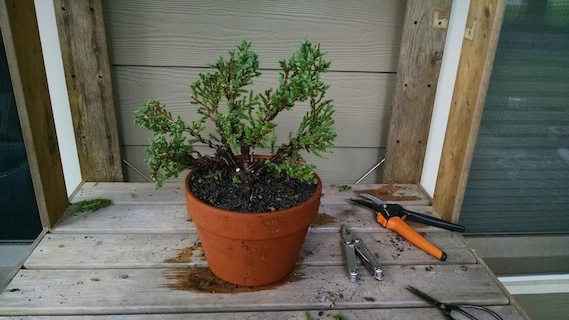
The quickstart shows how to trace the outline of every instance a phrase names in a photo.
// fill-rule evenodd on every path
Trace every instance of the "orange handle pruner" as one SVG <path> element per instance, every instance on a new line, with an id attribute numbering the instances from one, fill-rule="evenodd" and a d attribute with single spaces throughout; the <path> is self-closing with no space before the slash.
<path id="1" fill-rule="evenodd" d="M 405 222 L 401 217 L 406 217 L 413 212 L 404 210 L 401 206 L 394 204 L 386 204 L 381 200 L 371 195 L 363 193 L 362 196 L 372 201 L 371 203 L 363 200 L 351 199 L 356 203 L 364 205 L 376 211 L 377 217 L 377 221 L 384 227 L 397 233 L 422 250 L 436 258 L 442 261 L 446 260 L 447 256 L 444 252 L 430 242 L 418 233 Z M 426 216 L 417 213 L 413 213 L 414 217 L 419 221 L 451 230 L 458 231 L 463 231 L 464 227 Z"/>
<path id="2" fill-rule="evenodd" d="M 444 252 L 430 242 L 418 233 L 406 223 L 399 217 L 397 216 L 387 219 L 381 214 L 377 214 L 377 219 L 380 224 L 384 227 L 397 233 L 419 248 L 436 258 L 442 261 L 446 260 L 447 256 Z"/>

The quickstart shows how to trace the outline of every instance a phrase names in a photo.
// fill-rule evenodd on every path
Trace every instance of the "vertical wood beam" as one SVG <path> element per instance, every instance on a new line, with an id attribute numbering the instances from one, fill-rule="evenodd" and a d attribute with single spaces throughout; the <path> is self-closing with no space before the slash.
<path id="1" fill-rule="evenodd" d="M 68 201 L 50 99 L 40 41 L 35 9 L 33 0 L 0 0 L 0 20 L 9 68 L 29 164 L 40 216 L 43 228 L 51 228 L 63 214 L 68 206 Z"/>
<path id="2" fill-rule="evenodd" d="M 451 107 L 432 204 L 434 209 L 445 219 L 457 222 L 463 199 L 483 109 L 502 22 L 505 5 L 505 0 L 472 0 L 470 6 L 467 22 L 467 29 L 465 33 Z"/>
<path id="3" fill-rule="evenodd" d="M 397 74 L 396 88 L 392 107 L 383 177 L 385 183 L 420 183 L 433 107 L 446 37 L 446 29 L 435 20 L 435 16 L 439 19 L 446 17 L 447 21 L 450 14 L 452 0 L 436 0 L 431 1 L 409 0 L 407 4 Z"/>
<path id="4" fill-rule="evenodd" d="M 122 161 L 112 87 L 101 0 L 55 0 L 54 3 L 66 80 L 78 151 L 80 165 L 83 181 L 123 181 Z"/>

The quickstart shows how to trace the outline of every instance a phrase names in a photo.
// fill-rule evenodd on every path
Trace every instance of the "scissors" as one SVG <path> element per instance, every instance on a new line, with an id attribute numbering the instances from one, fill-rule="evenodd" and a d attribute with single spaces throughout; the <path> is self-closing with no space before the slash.
<path id="1" fill-rule="evenodd" d="M 377 221 L 384 227 L 397 233 L 427 253 L 442 261 L 446 261 L 447 255 L 442 251 L 418 233 L 403 220 L 407 220 L 442 228 L 453 231 L 464 232 L 464 226 L 455 224 L 423 214 L 407 210 L 397 204 L 389 204 L 369 194 L 363 193 L 359 195 L 372 201 L 368 201 L 357 199 L 350 199 L 356 203 L 365 206 L 375 211 Z"/>
<path id="2" fill-rule="evenodd" d="M 503 320 L 498 314 L 491 310 L 485 307 L 477 305 L 465 304 L 449 304 L 443 303 L 437 300 L 425 293 L 411 286 L 407 286 L 406 289 L 408 290 L 425 301 L 433 305 L 442 312 L 446 319 L 452 320 L 456 319 L 450 314 L 454 311 L 463 315 L 472 320 L 477 320 L 477 318 L 472 315 L 463 309 L 472 309 L 481 310 L 491 315 L 498 320 Z"/>

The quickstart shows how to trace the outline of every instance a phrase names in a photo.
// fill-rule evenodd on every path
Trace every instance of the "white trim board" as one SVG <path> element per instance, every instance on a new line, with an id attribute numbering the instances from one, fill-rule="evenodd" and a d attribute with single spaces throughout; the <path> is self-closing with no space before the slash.
<path id="1" fill-rule="evenodd" d="M 63 168 L 66 188 L 69 197 L 82 182 L 82 177 L 80 169 L 75 137 L 66 83 L 57 27 L 53 0 L 34 0 L 41 44 L 44 58 L 49 90 L 61 159 Z"/>
<path id="2" fill-rule="evenodd" d="M 567 293 L 569 293 L 569 274 L 557 274 L 553 275 L 535 275 L 515 276 L 511 276 L 497 277 L 512 295 L 535 294 Z"/>
<path id="3" fill-rule="evenodd" d="M 449 21 L 443 56 L 434 104 L 425 157 L 421 179 L 421 185 L 430 196 L 433 197 L 440 163 L 441 156 L 454 89 L 458 67 L 470 4 L 470 0 L 453 0 Z"/>

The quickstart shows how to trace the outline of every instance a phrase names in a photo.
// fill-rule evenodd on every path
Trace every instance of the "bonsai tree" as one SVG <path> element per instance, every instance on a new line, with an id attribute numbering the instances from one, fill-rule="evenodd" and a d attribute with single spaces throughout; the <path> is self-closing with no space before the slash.
<path id="1" fill-rule="evenodd" d="M 215 64 L 209 66 L 213 72 L 198 75 L 199 79 L 191 85 L 190 103 L 195 106 L 199 119 L 188 123 L 173 115 L 158 101 L 147 101 L 136 113 L 135 124 L 155 132 L 147 152 L 150 156 L 147 162 L 158 189 L 166 179 L 177 176 L 185 169 L 200 168 L 203 174 L 194 180 L 200 183 L 204 180 L 226 181 L 239 191 L 238 197 L 254 201 L 260 196 L 254 196 L 254 188 L 260 181 L 275 180 L 286 184 L 292 181 L 306 185 L 316 184 L 316 179 L 313 174 L 315 166 L 305 161 L 300 152 L 310 152 L 320 157 L 331 150 L 336 133 L 333 128 L 333 103 L 324 96 L 329 86 L 322 81 L 321 74 L 328 70 L 330 63 L 324 59 L 318 44 L 314 45 L 306 39 L 290 59 L 278 61 L 281 69 L 276 89 L 270 88 L 261 93 L 254 93 L 249 88 L 260 74 L 257 54 L 251 50 L 251 43 L 244 41 L 229 53 L 229 59 L 219 57 Z M 277 146 L 275 118 L 283 112 L 292 110 L 298 103 L 306 103 L 308 110 L 302 119 L 297 130 L 289 134 L 287 141 Z M 197 145 L 205 145 L 213 150 L 209 155 L 202 154 L 195 149 Z M 261 158 L 253 157 L 258 148 L 269 157 Z"/>

